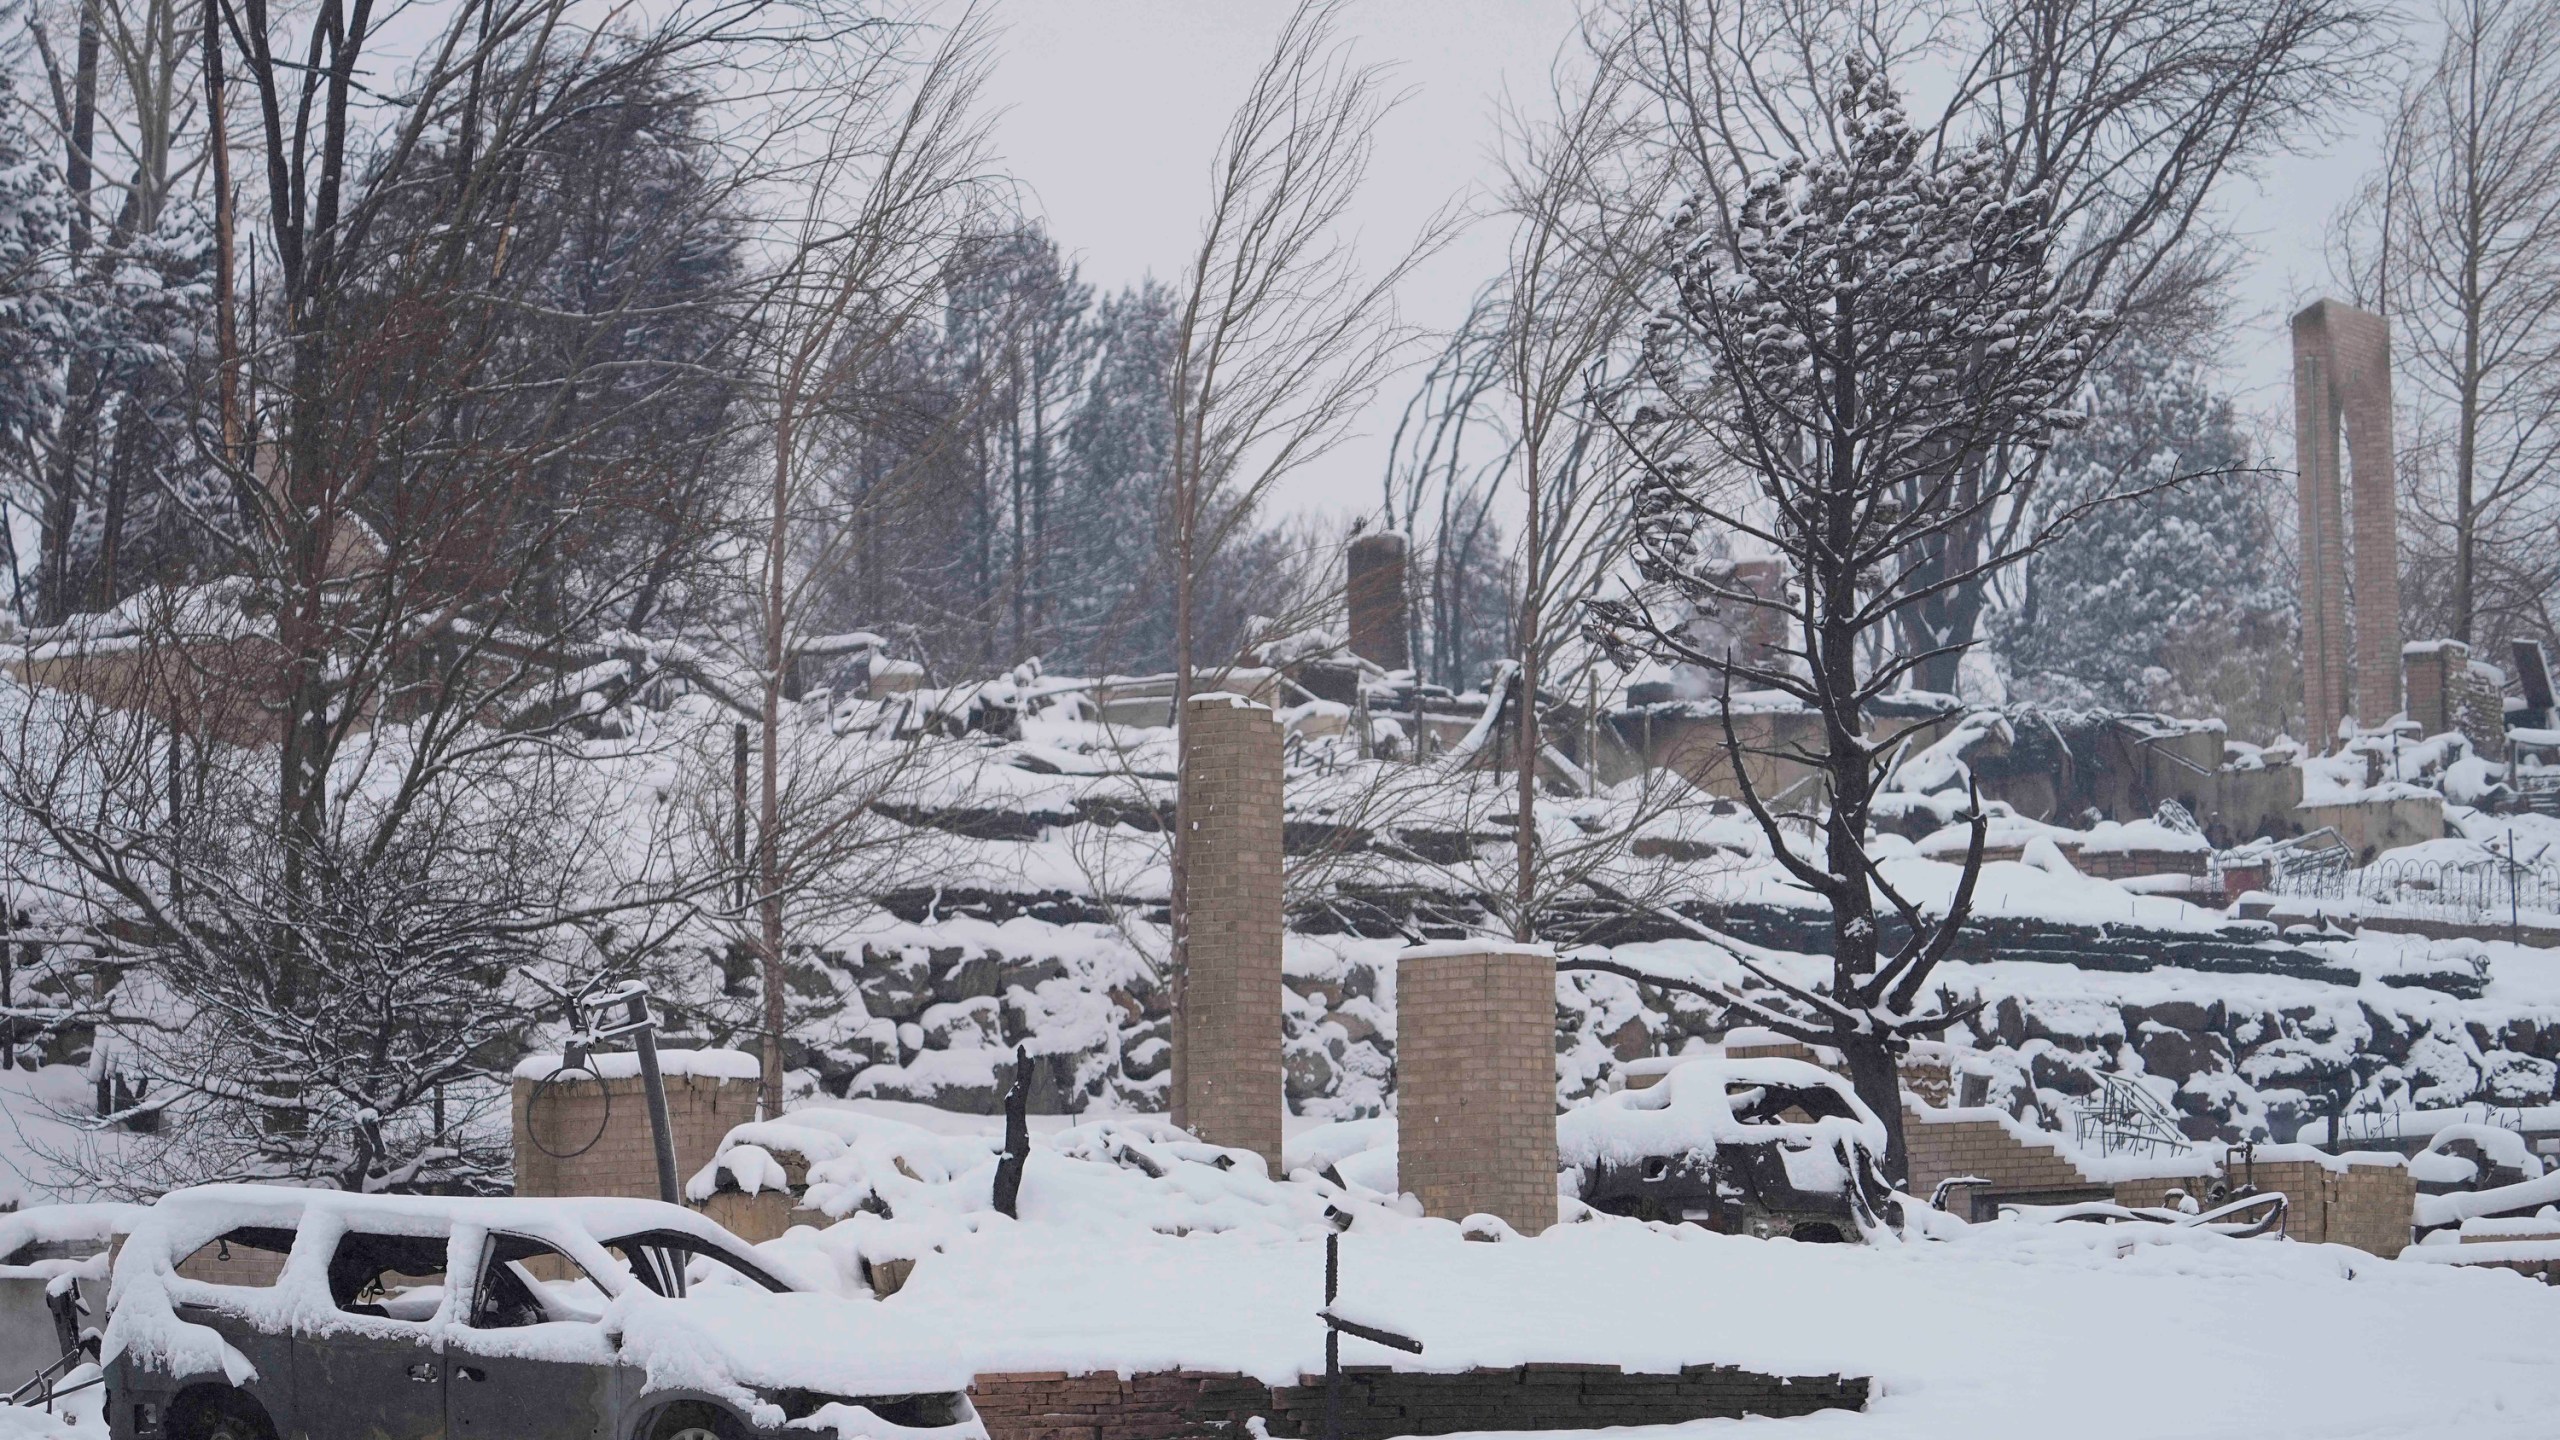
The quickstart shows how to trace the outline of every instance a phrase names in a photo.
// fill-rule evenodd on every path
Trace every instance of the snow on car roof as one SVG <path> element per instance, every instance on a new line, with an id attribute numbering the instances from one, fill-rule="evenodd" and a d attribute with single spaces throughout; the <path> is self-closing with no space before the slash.
<path id="1" fill-rule="evenodd" d="M 599 1241 L 650 1231 L 674 1231 L 735 1252 L 744 1244 L 720 1225 L 689 1209 L 655 1200 L 624 1197 L 454 1197 L 423 1195 L 369 1195 L 325 1189 L 226 1183 L 175 1191 L 161 1198 L 150 1210 L 173 1236 L 202 1233 L 205 1240 L 231 1229 L 264 1225 L 292 1225 L 315 1210 L 363 1219 L 364 1227 L 405 1230 L 455 1222 L 552 1238 L 574 1231 Z"/>

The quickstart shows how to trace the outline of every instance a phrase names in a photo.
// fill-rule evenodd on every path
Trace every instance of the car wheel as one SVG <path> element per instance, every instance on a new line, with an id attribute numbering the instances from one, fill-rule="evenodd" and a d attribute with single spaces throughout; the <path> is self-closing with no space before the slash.
<path id="1" fill-rule="evenodd" d="M 198 1391 L 181 1398 L 172 1413 L 169 1429 L 170 1440 L 276 1440 L 274 1428 L 255 1401 L 235 1390 Z"/>
<path id="2" fill-rule="evenodd" d="M 749 1432 L 728 1414 L 708 1406 L 689 1404 L 672 1407 L 661 1415 L 649 1431 L 650 1440 L 750 1440 Z"/>

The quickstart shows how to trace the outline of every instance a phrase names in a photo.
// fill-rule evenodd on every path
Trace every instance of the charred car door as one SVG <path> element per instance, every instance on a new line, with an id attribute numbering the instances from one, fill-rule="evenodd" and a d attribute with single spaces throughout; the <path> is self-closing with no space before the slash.
<path id="1" fill-rule="evenodd" d="M 278 1323 L 257 1324 L 245 1316 L 266 1307 L 262 1302 L 273 1290 L 296 1240 L 296 1232 L 290 1228 L 252 1226 L 231 1230 L 175 1263 L 177 1275 L 214 1288 L 207 1304 L 192 1298 L 180 1298 L 175 1308 L 180 1319 L 209 1326 L 249 1361 L 256 1373 L 243 1388 L 280 1425 L 288 1425 L 292 1412 L 294 1360 L 292 1335 Z M 173 1385 L 180 1377 L 166 1377 Z"/>
<path id="2" fill-rule="evenodd" d="M 493 1232 L 482 1242 L 467 1325 L 449 1333 L 447 1403 L 454 1440 L 607 1440 L 614 1432 L 613 1346 L 599 1322 L 607 1294 L 566 1255 L 540 1240 Z"/>
<path id="3" fill-rule="evenodd" d="M 351 1227 L 339 1237 L 326 1270 L 335 1314 L 305 1324 L 295 1337 L 296 1432 L 313 1440 L 437 1440 L 445 1434 L 445 1359 L 437 1321 L 445 1301 L 448 1236 L 440 1231 L 432 1235 L 376 1233 Z"/>

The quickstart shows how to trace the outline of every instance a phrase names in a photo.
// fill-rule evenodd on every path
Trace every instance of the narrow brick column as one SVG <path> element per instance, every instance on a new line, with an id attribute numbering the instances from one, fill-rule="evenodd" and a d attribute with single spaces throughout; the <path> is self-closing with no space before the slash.
<path id="1" fill-rule="evenodd" d="M 1263 1156 L 1275 1177 L 1281 1174 L 1283 1092 L 1282 865 L 1282 733 L 1270 709 L 1231 694 L 1193 696 L 1186 709 L 1183 772 L 1189 822 L 1186 889 L 1188 956 L 1177 1039 L 1183 1117 L 1194 1133 L 1209 1143 L 1251 1150 Z"/>
<path id="2" fill-rule="evenodd" d="M 1407 538 L 1397 531 L 1363 535 L 1350 543 L 1346 563 L 1346 596 L 1350 647 L 1353 653 L 1389 670 L 1408 668 L 1410 661 L 1408 649 Z"/>
<path id="3" fill-rule="evenodd" d="M 2403 688 L 2405 711 L 2429 737 L 2458 728 L 2459 684 L 2469 665 L 2469 647 L 2458 641 L 2440 640 L 2407 644 L 2402 651 Z"/>
<path id="4" fill-rule="evenodd" d="M 2362 726 L 2380 725 L 2399 709 L 2400 662 L 2396 525 L 2396 466 L 2392 416 L 2389 326 L 2381 316 L 2322 299 L 2292 317 L 2299 483 L 2303 669 L 2306 717 L 2312 743 L 2324 749 L 2334 743 L 2337 720 L 2352 715 Z M 2348 517 L 2352 517 L 2354 606 L 2348 609 Z M 2351 497 L 2341 482 L 2345 467 L 2351 466 Z"/>
<path id="5" fill-rule="evenodd" d="M 1498 1216 L 1523 1234 L 1535 1235 L 1558 1221 L 1555 1036 L 1555 960 L 1547 948 L 1474 941 L 1410 947 L 1396 963 L 1399 1186 L 1420 1198 L 1427 1215 L 1455 1219 L 1482 1212 Z"/>

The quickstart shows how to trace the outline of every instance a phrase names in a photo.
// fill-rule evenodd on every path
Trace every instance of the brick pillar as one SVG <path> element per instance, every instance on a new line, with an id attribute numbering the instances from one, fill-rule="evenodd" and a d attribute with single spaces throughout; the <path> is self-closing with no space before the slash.
<path id="1" fill-rule="evenodd" d="M 2351 714 L 2364 725 L 2379 725 L 2400 709 L 2395 469 L 2388 325 L 2381 317 L 2324 299 L 2293 317 L 2305 712 L 2310 741 L 2324 748 L 2333 743 L 2338 720 Z M 2342 505 L 2340 425 L 2352 474 L 2352 505 Z M 2347 510 L 2352 509 L 2354 609 L 2348 609 Z M 2351 624 L 2353 691 L 2349 686 Z"/>
<path id="2" fill-rule="evenodd" d="M 2404 648 L 2402 665 L 2406 712 L 2429 737 L 2460 728 L 2456 691 L 2468 672 L 2469 648 L 2457 640 L 2414 643 Z"/>
<path id="3" fill-rule="evenodd" d="M 1456 1220 L 1475 1213 L 1495 1214 L 1523 1234 L 1535 1235 L 1557 1221 L 1555 961 L 1546 948 L 1472 941 L 1410 947 L 1399 955 L 1397 970 L 1397 1081 L 1400 1188 L 1419 1197 L 1428 1215 Z"/>
<path id="4" fill-rule="evenodd" d="M 1346 593 L 1351 651 L 1389 671 L 1410 667 L 1408 644 L 1407 539 L 1401 532 L 1383 532 L 1359 536 L 1348 548 Z"/>
<path id="5" fill-rule="evenodd" d="M 1280 1176 L 1283 1113 L 1282 924 L 1282 734 L 1270 710 L 1231 694 L 1194 696 L 1185 710 L 1183 776 L 1190 830 L 1185 853 L 1188 959 L 1176 1036 L 1181 1117 L 1203 1141 L 1257 1152 Z"/>

